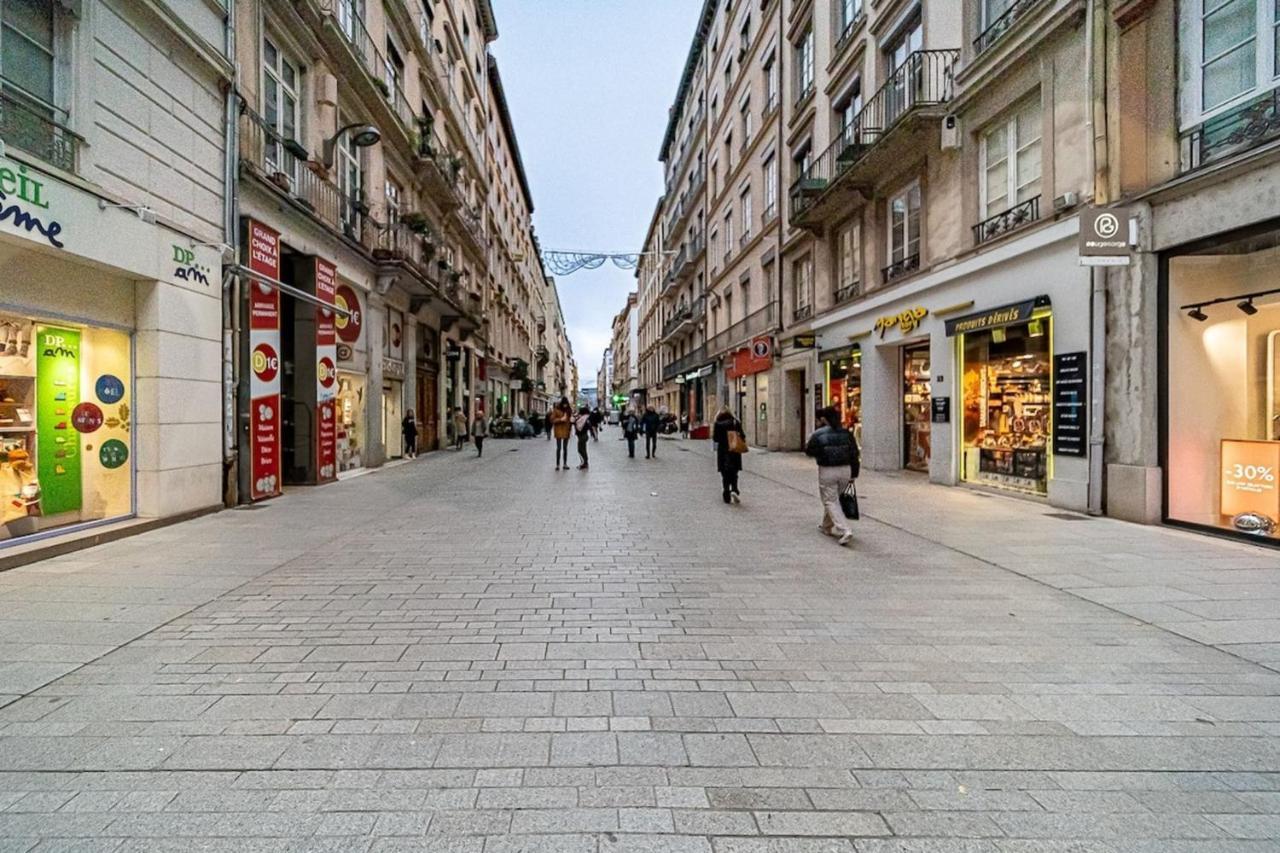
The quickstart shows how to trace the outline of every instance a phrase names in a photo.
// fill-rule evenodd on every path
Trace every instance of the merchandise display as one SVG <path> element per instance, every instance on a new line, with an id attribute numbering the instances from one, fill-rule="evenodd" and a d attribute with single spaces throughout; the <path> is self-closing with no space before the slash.
<path id="1" fill-rule="evenodd" d="M 928 472 L 931 451 L 931 417 L 930 413 L 931 383 L 929 345 L 908 347 L 903 349 L 904 381 L 903 414 L 904 418 L 904 467 L 909 470 Z"/>

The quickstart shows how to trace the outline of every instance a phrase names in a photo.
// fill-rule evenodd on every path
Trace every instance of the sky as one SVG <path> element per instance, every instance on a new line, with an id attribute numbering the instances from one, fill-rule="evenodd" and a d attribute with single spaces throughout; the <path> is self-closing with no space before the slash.
<path id="1" fill-rule="evenodd" d="M 534 222 L 542 249 L 639 252 L 664 182 L 658 154 L 702 0 L 493 0 L 499 36 L 489 49 L 496 56 L 535 205 Z M 636 285 L 635 272 L 606 265 L 556 278 L 582 387 L 593 386 L 604 349 L 610 344 L 612 320 Z"/>

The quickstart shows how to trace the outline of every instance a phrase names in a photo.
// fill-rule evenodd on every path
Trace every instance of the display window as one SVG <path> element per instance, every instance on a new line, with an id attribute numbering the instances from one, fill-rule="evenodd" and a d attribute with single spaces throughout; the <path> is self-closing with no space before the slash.
<path id="1" fill-rule="evenodd" d="M 1168 258 L 1164 354 L 1166 519 L 1225 531 L 1280 544 L 1280 351 L 1280 230 L 1226 241 Z"/>
<path id="2" fill-rule="evenodd" d="M 1046 309 L 1023 323 L 960 335 L 963 410 L 961 478 L 968 482 L 1037 495 L 1046 495 L 1050 461 L 1049 445 L 1052 432 L 1052 366 L 1051 317 Z"/>
<path id="3" fill-rule="evenodd" d="M 915 471 L 928 472 L 931 453 L 931 434 L 930 411 L 931 400 L 930 347 L 927 342 L 903 347 L 903 366 L 904 468 Z"/>
<path id="4" fill-rule="evenodd" d="M 47 323 L 31 318 L 0 313 L 0 501 L 0 541 L 38 534 L 52 529 L 128 516 L 133 512 L 132 415 L 132 349 L 129 335 L 119 331 L 63 322 Z"/>
<path id="5" fill-rule="evenodd" d="M 836 408 L 840 415 L 843 426 L 854 433 L 857 440 L 861 441 L 862 362 L 860 350 L 851 348 L 842 351 L 824 352 L 821 357 L 823 362 L 825 386 L 824 405 Z"/>
<path id="6" fill-rule="evenodd" d="M 343 472 L 362 467 L 365 442 L 365 404 L 366 382 L 362 375 L 339 370 L 338 375 L 338 390 L 335 398 L 337 406 L 337 457 L 338 471 Z"/>

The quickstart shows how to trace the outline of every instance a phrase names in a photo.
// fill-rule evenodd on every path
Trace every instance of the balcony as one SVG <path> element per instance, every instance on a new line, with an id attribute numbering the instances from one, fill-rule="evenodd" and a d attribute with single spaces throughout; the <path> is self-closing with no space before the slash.
<path id="1" fill-rule="evenodd" d="M 668 270 L 664 279 L 662 290 L 664 294 L 674 286 L 678 278 L 680 272 L 683 268 L 687 260 L 687 247 L 682 246 Z"/>
<path id="2" fill-rule="evenodd" d="M 891 152 L 882 142 L 895 131 L 908 132 L 925 119 L 940 119 L 945 110 L 941 108 L 952 96 L 952 69 L 959 52 L 955 50 L 928 50 L 912 53 L 869 100 L 862 110 L 841 129 L 836 138 L 797 178 L 790 188 L 790 210 L 792 224 L 802 227 L 816 227 L 833 215 L 848 212 L 848 200 L 834 197 L 836 188 L 860 189 L 889 165 L 888 158 L 902 159 L 903 146 L 895 146 Z"/>
<path id="3" fill-rule="evenodd" d="M 242 169 L 287 198 L 293 205 L 308 213 L 320 223 L 369 249 L 373 247 L 368 211 L 360 198 L 347 196 L 339 186 L 313 170 L 306 158 L 306 153 L 296 141 L 283 139 L 252 110 L 243 106 L 240 118 L 240 163 Z"/>
<path id="4" fill-rule="evenodd" d="M 692 330 L 698 322 L 702 320 L 705 310 L 700 299 L 691 304 L 685 304 L 677 308 L 671 317 L 664 323 L 662 336 L 663 340 L 678 336 Z"/>
<path id="5" fill-rule="evenodd" d="M 774 330 L 777 322 L 777 302 L 770 302 L 762 308 L 733 324 L 727 329 L 718 333 L 708 340 L 706 350 L 709 355 L 715 356 L 727 351 L 735 349 L 755 336 Z"/>
<path id="6" fill-rule="evenodd" d="M 835 305 L 840 305 L 852 301 L 862 294 L 861 281 L 853 281 L 836 288 L 833 294 L 833 300 Z"/>
<path id="7" fill-rule="evenodd" d="M 441 136 L 435 122 L 425 119 L 419 119 L 414 137 L 415 158 L 419 174 L 423 176 L 428 193 L 448 214 L 464 202 L 458 186 L 458 178 L 461 171 L 461 160 L 448 152 L 447 144 Z"/>
<path id="8" fill-rule="evenodd" d="M 846 22 L 837 35 L 832 53 L 833 57 L 839 57 L 843 52 L 852 42 L 854 34 L 865 19 L 865 14 L 860 8 L 847 23 Z"/>
<path id="9" fill-rule="evenodd" d="M 705 345 L 700 345 L 678 359 L 665 365 L 663 369 L 663 381 L 670 381 L 687 372 L 703 365 L 707 360 L 707 349 Z"/>
<path id="10" fill-rule="evenodd" d="M 971 227 L 975 245 L 981 245 L 1039 219 L 1039 205 L 1040 197 L 1038 195 L 987 219 Z"/>
<path id="11" fill-rule="evenodd" d="M 916 253 L 905 257 L 881 269 L 884 284 L 888 284 L 895 280 L 906 276 L 919 270 L 920 264 L 920 255 Z"/>
<path id="12" fill-rule="evenodd" d="M 468 205 L 463 204 L 453 211 L 453 219 L 456 224 L 458 232 L 470 243 L 472 248 L 480 255 L 485 255 L 487 247 L 484 238 L 480 215 Z"/>
<path id="13" fill-rule="evenodd" d="M 805 322 L 811 319 L 814 315 L 813 304 L 797 305 L 792 312 L 792 323 L 797 324 Z"/>
<path id="14" fill-rule="evenodd" d="M 78 153 L 82 138 L 66 126 L 67 112 L 44 105 L 23 95 L 6 85 L 0 83 L 0 141 L 67 172 L 75 172 Z"/>
<path id="15" fill-rule="evenodd" d="M 364 77 L 366 81 L 365 95 L 375 92 L 390 114 L 395 117 L 406 137 L 411 139 L 417 128 L 417 116 L 408 101 L 398 78 L 402 72 L 382 53 L 358 12 L 354 0 L 321 0 L 321 9 L 327 25 L 322 32 L 336 48 L 333 52 L 340 57 L 345 52 L 351 64 L 364 73 L 350 75 L 355 78 Z"/>
<path id="16" fill-rule="evenodd" d="M 1030 10 L 1040 4 L 1044 0 L 1016 0 L 1005 12 L 989 24 L 978 36 L 973 42 L 975 55 L 981 54 L 997 42 Z"/>
<path id="17" fill-rule="evenodd" d="M 1180 137 L 1180 171 L 1185 174 L 1235 154 L 1243 152 L 1280 137 L 1280 89 L 1274 89 L 1259 97 L 1225 113 L 1219 115 L 1183 133 Z"/>

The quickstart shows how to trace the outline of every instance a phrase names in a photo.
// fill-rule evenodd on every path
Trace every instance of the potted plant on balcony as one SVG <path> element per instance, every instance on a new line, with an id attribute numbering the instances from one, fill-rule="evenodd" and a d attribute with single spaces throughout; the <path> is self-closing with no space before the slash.
<path id="1" fill-rule="evenodd" d="M 451 181 L 457 181 L 461 173 L 463 162 L 459 156 L 455 155 L 450 155 L 448 159 L 448 168 Z"/>
<path id="2" fill-rule="evenodd" d="M 412 232 L 419 235 L 425 235 L 429 233 L 430 229 L 430 224 L 426 215 L 419 211 L 413 211 L 401 215 L 401 222 Z"/>
<path id="3" fill-rule="evenodd" d="M 390 88 L 386 81 L 381 78 L 375 78 L 374 81 L 376 86 L 385 98 L 389 98 L 391 93 Z"/>

